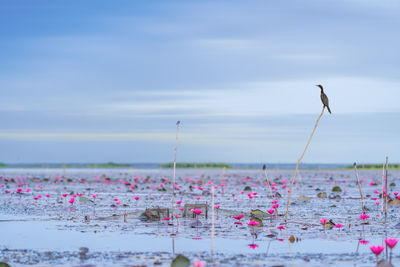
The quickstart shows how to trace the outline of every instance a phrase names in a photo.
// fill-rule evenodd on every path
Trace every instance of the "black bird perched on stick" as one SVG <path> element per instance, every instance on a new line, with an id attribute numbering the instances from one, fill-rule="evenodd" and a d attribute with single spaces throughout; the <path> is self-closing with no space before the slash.
<path id="1" fill-rule="evenodd" d="M 321 100 L 325 108 L 326 106 L 328 111 L 331 115 L 331 111 L 329 105 L 329 101 L 327 95 L 324 93 L 322 85 L 315 85 L 321 89 Z"/>

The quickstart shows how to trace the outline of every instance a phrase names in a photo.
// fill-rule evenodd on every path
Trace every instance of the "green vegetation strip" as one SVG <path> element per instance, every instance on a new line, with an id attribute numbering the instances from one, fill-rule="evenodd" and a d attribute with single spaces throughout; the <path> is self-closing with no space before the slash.
<path id="1" fill-rule="evenodd" d="M 360 169 L 377 170 L 381 170 L 383 166 L 383 164 L 357 164 L 357 168 Z M 392 170 L 400 170 L 400 164 L 388 164 L 388 168 Z M 350 165 L 345 168 L 347 169 L 352 169 L 354 168 L 353 165 Z"/>
<path id="2" fill-rule="evenodd" d="M 230 168 L 228 169 L 232 168 L 232 166 L 228 164 L 222 163 L 177 163 L 176 166 L 178 168 Z M 168 163 L 164 164 L 161 164 L 160 167 L 163 168 L 173 168 L 173 163 Z"/>

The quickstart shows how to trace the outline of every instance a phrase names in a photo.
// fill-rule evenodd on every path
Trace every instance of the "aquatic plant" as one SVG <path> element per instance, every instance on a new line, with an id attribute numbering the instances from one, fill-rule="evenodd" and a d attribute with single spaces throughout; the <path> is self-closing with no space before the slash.
<path id="1" fill-rule="evenodd" d="M 316 130 L 319 122 L 324 113 L 325 109 L 325 103 L 320 114 L 317 120 L 313 130 L 311 134 L 304 150 L 301 156 L 298 160 L 296 166 L 292 180 L 289 191 L 288 192 L 288 196 L 286 212 L 285 217 L 285 223 L 287 223 L 289 207 L 290 207 L 290 200 L 292 191 L 299 165 L 305 154 L 309 145 Z"/>
<path id="2" fill-rule="evenodd" d="M 387 238 L 386 240 L 385 238 L 385 243 L 390 249 L 390 263 L 392 259 L 392 251 L 393 249 L 396 245 L 398 241 L 396 238 Z"/>
<path id="3" fill-rule="evenodd" d="M 379 245 L 377 246 L 370 246 L 370 250 L 374 253 L 376 257 L 376 262 L 378 266 L 378 257 L 380 253 L 384 250 L 384 247 Z"/>
<path id="4" fill-rule="evenodd" d="M 174 216 L 174 210 L 175 196 L 176 170 L 176 159 L 178 144 L 178 137 L 179 131 L 180 121 L 177 121 L 176 124 L 176 141 L 174 151 L 174 161 L 173 168 L 172 187 L 172 192 L 171 205 L 172 223 L 173 224 L 174 224 L 173 220 Z"/>

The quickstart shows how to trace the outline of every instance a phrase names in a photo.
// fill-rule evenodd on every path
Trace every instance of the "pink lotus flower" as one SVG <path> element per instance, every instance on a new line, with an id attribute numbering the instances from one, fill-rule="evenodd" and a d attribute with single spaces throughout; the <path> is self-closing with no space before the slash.
<path id="1" fill-rule="evenodd" d="M 327 219 L 325 218 L 321 218 L 323 219 L 320 219 L 321 224 L 325 226 L 326 222 L 327 224 Z"/>
<path id="2" fill-rule="evenodd" d="M 247 225 L 254 227 L 259 225 L 259 222 L 255 221 L 256 220 L 252 220 L 246 224 L 249 224 Z"/>
<path id="3" fill-rule="evenodd" d="M 245 216 L 242 214 L 238 216 L 234 216 L 235 219 L 238 220 L 239 220 Z"/>
<path id="4" fill-rule="evenodd" d="M 394 192 L 394 194 L 396 197 L 399 193 L 400 192 Z"/>
<path id="5" fill-rule="evenodd" d="M 336 224 L 335 227 L 340 229 L 341 228 L 344 226 L 341 224 Z"/>
<path id="6" fill-rule="evenodd" d="M 257 244 L 249 244 L 249 246 L 248 244 L 249 248 L 253 249 L 253 250 L 259 247 Z"/>
<path id="7" fill-rule="evenodd" d="M 195 260 L 193 263 L 193 267 L 204 267 L 204 262 L 202 261 Z"/>
<path id="8" fill-rule="evenodd" d="M 182 200 L 178 201 L 175 203 L 179 205 L 182 203 Z"/>
<path id="9" fill-rule="evenodd" d="M 48 198 L 49 196 L 50 198 L 50 194 L 49 194 L 44 195 Z"/>
<path id="10" fill-rule="evenodd" d="M 201 214 L 203 211 L 200 209 L 193 209 L 193 212 L 197 215 Z"/>
<path id="11" fill-rule="evenodd" d="M 91 196 L 95 199 L 98 197 L 96 196 L 98 195 L 94 194 Z"/>
<path id="12" fill-rule="evenodd" d="M 168 221 L 172 218 L 168 217 L 166 217 L 161 220 Z"/>
<path id="13" fill-rule="evenodd" d="M 271 209 L 267 210 L 268 213 L 272 215 L 275 211 L 274 209 Z"/>
<path id="14" fill-rule="evenodd" d="M 282 225 L 281 225 L 276 228 L 282 230 L 283 230 L 287 229 Z"/>
<path id="15" fill-rule="evenodd" d="M 386 245 L 390 247 L 392 249 L 395 247 L 398 241 L 396 238 L 389 238 L 385 239 L 385 241 Z"/>
<path id="16" fill-rule="evenodd" d="M 384 249 L 384 247 L 379 245 L 377 246 L 370 246 L 371 251 L 378 257 L 378 256 Z"/>
<path id="17" fill-rule="evenodd" d="M 220 207 L 220 205 L 218 204 L 214 206 L 216 207 L 214 208 L 219 209 Z"/>
<path id="18" fill-rule="evenodd" d="M 141 198 L 139 196 L 135 196 L 134 198 L 135 200 L 139 200 Z"/>
<path id="19" fill-rule="evenodd" d="M 73 204 L 75 200 L 74 196 L 73 198 L 72 196 L 68 202 L 72 204 Z"/>
<path id="20" fill-rule="evenodd" d="M 367 219 L 371 217 L 367 214 L 361 214 L 359 217 L 360 219 L 365 221 Z"/>

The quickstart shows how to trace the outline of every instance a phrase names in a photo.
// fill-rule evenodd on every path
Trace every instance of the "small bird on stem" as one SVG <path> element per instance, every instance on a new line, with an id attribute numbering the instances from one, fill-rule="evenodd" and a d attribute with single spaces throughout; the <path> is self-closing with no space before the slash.
<path id="1" fill-rule="evenodd" d="M 322 85 L 315 85 L 321 89 L 321 100 L 325 108 L 326 106 L 328 111 L 331 115 L 331 111 L 329 105 L 329 101 L 327 95 L 324 93 Z"/>

